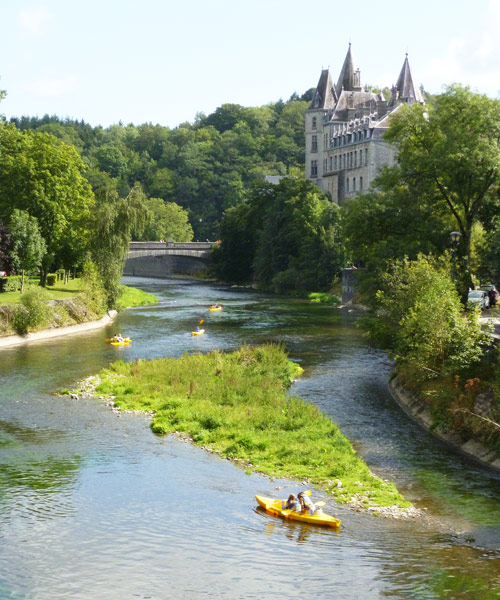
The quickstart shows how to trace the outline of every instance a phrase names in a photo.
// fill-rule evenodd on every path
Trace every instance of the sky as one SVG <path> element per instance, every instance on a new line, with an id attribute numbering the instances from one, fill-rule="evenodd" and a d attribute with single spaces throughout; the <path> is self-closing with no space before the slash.
<path id="1" fill-rule="evenodd" d="M 477 0 L 474 4 L 452 0 L 420 0 L 416 2 L 358 0 L 351 3 L 335 0 L 312 3 L 295 0 L 175 0 L 0 0 L 1 29 L 0 40 L 0 88 L 8 93 L 0 105 L 0 114 L 10 117 L 56 115 L 106 127 L 118 123 L 153 123 L 173 128 L 184 122 L 193 122 L 199 112 L 208 115 L 225 102 L 248 106 L 261 106 L 316 87 L 322 69 L 329 67 L 336 82 L 350 42 L 356 66 L 360 68 L 362 83 L 383 87 L 395 84 L 407 52 L 414 80 L 431 93 L 440 93 L 447 84 L 460 83 L 496 99 L 500 93 L 500 0 Z"/>

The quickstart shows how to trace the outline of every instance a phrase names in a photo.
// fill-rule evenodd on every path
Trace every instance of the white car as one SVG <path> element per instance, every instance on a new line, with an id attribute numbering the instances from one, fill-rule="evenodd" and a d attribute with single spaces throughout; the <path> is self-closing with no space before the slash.
<path id="1" fill-rule="evenodd" d="M 467 304 L 474 306 L 479 306 L 481 310 L 488 309 L 490 305 L 488 292 L 483 290 L 471 290 L 468 294 Z"/>

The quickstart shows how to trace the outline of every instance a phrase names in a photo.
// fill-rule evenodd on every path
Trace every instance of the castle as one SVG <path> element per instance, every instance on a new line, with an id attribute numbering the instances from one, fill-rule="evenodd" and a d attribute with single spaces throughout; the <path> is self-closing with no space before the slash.
<path id="1" fill-rule="evenodd" d="M 333 85 L 329 70 L 322 70 L 320 78 L 311 103 L 305 114 L 306 176 L 329 194 L 333 202 L 338 203 L 368 189 L 381 166 L 393 164 L 395 157 L 395 150 L 381 138 L 389 123 L 389 116 L 403 104 L 424 103 L 423 95 L 413 81 L 407 55 L 389 101 L 380 93 L 375 93 L 361 86 L 360 70 L 355 68 L 350 45 L 336 85 Z"/>

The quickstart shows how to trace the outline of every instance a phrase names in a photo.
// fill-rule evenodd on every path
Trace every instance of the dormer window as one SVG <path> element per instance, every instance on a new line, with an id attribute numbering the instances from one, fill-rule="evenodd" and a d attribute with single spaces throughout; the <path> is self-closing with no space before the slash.
<path id="1" fill-rule="evenodd" d="M 312 118 L 312 127 L 313 129 L 317 129 L 317 118 L 318 117 L 314 116 Z"/>

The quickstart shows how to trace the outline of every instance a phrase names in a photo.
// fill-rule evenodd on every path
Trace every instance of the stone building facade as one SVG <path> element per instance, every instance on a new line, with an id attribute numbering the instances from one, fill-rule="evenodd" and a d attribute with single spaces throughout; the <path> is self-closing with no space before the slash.
<path id="1" fill-rule="evenodd" d="M 388 102 L 381 93 L 375 93 L 362 86 L 360 72 L 354 65 L 350 44 L 337 84 L 333 84 L 329 70 L 323 70 L 310 105 L 305 114 L 306 164 L 306 176 L 330 195 L 333 202 L 338 203 L 368 189 L 381 166 L 393 164 L 395 157 L 394 149 L 381 138 L 389 124 L 389 116 L 403 104 L 424 103 L 420 88 L 414 85 L 407 56 Z"/>

